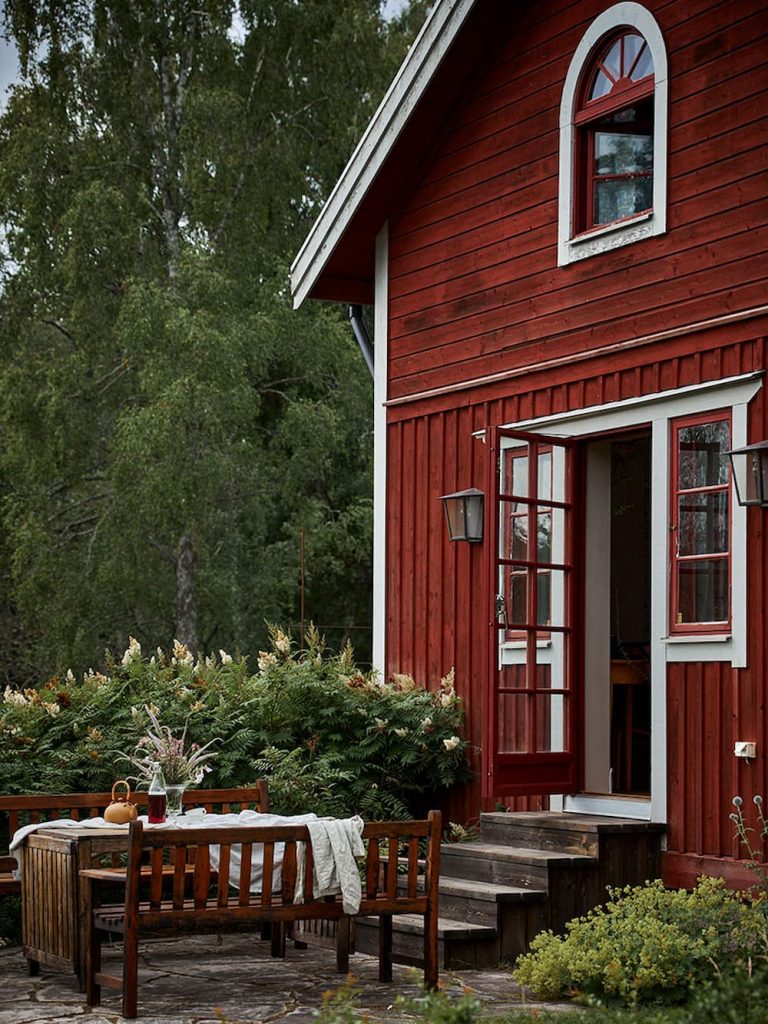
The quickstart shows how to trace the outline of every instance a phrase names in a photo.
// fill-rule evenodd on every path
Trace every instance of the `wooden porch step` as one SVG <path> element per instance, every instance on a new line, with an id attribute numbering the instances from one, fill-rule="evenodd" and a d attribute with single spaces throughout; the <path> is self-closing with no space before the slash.
<path id="1" fill-rule="evenodd" d="M 526 848 L 532 847 L 559 852 L 597 856 L 600 837 L 659 834 L 663 834 L 664 826 L 651 822 L 615 817 L 552 812 L 486 812 L 480 816 L 481 840 Z"/>
<path id="2" fill-rule="evenodd" d="M 497 929 L 490 926 L 459 921 L 441 916 L 438 920 L 438 958 L 441 969 L 457 968 L 462 966 L 479 967 L 495 965 L 499 959 Z M 423 919 L 418 915 L 398 915 L 393 918 L 393 960 L 411 965 L 423 956 Z M 355 924 L 355 951 L 378 956 L 378 919 L 371 917 L 357 917 Z"/>
<path id="3" fill-rule="evenodd" d="M 543 929 L 564 930 L 566 922 L 606 900 L 606 886 L 637 884 L 659 874 L 661 837 L 665 826 L 636 820 L 594 815 L 573 815 L 554 812 L 493 812 L 481 815 L 481 841 L 441 845 L 439 956 L 442 969 L 465 967 L 480 968 L 514 960 Z M 392 925 L 395 957 L 408 964 L 422 953 L 421 918 L 396 917 Z M 377 924 L 374 919 L 358 919 L 356 949 L 375 954 L 378 947 Z"/>
<path id="4" fill-rule="evenodd" d="M 522 905 L 546 901 L 547 891 L 540 889 L 535 889 L 482 882 L 474 880 L 442 876 L 439 885 L 439 904 L 441 913 L 452 919 L 499 928 L 499 913 L 505 913 L 512 904 Z"/>
<path id="5" fill-rule="evenodd" d="M 550 872 L 553 867 L 558 868 L 594 865 L 597 861 L 593 856 L 483 842 L 443 844 L 441 848 L 441 878 L 448 876 L 529 889 L 548 889 Z"/>

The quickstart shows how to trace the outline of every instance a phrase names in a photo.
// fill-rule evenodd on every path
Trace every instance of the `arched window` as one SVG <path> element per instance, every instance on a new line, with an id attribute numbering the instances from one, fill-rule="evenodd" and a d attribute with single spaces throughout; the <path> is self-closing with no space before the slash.
<path id="1" fill-rule="evenodd" d="M 625 31 L 603 45 L 586 74 L 578 111 L 575 117 L 579 166 L 574 169 L 580 179 L 577 184 L 581 201 L 576 205 L 577 221 L 574 226 L 577 232 L 618 221 L 653 209 L 653 66 L 651 54 L 643 37 L 633 31 Z"/>
<path id="2" fill-rule="evenodd" d="M 560 208 L 559 264 L 564 264 L 662 232 L 666 226 L 666 53 L 656 21 L 637 3 L 621 3 L 606 11 L 590 27 L 574 55 L 565 83 L 561 107 Z"/>

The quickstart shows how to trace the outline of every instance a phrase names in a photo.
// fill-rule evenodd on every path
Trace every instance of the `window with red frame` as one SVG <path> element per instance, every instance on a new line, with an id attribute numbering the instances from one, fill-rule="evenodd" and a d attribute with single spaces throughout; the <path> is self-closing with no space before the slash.
<path id="1" fill-rule="evenodd" d="M 529 505 L 522 502 L 505 502 L 501 536 L 501 555 L 505 558 L 517 560 L 518 565 L 504 565 L 502 587 L 508 624 L 507 639 L 514 640 L 525 636 L 525 632 L 514 628 L 528 621 L 528 589 L 535 574 L 536 589 L 537 624 L 546 627 L 551 623 L 551 571 L 547 567 L 539 568 L 536 562 L 548 563 L 552 561 L 552 509 L 546 506 L 539 508 L 536 514 L 536 534 L 532 551 L 528 541 L 529 525 Z M 504 453 L 504 474 L 502 488 L 507 493 L 524 497 L 528 497 L 528 448 L 520 449 L 507 449 Z M 552 448 L 538 448 L 537 497 L 545 501 L 552 499 Z"/>
<path id="2" fill-rule="evenodd" d="M 574 120 L 576 128 L 575 205 L 575 234 L 614 223 L 651 210 L 653 205 L 654 115 L 654 69 L 650 50 L 644 38 L 635 31 L 625 30 L 603 42 L 587 69 L 582 81 L 581 94 Z"/>
<path id="3" fill-rule="evenodd" d="M 671 633 L 711 633 L 726 632 L 730 625 L 731 532 L 730 525 L 730 470 L 727 452 L 730 446 L 731 424 L 728 412 L 675 420 L 672 425 L 671 537 Z"/>

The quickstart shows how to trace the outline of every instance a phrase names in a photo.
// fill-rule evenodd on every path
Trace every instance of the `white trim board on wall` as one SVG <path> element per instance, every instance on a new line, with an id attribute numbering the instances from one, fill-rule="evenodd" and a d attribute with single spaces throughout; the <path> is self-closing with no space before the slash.
<path id="1" fill-rule="evenodd" d="M 385 669 L 386 620 L 386 531 L 387 487 L 387 408 L 388 342 L 388 225 L 386 222 L 376 238 L 374 329 L 374 471 L 373 558 L 372 665 L 383 676 Z"/>

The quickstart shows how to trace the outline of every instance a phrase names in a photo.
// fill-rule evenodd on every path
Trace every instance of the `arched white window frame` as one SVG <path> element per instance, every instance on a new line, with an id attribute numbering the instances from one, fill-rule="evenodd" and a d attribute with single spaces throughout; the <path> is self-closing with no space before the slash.
<path id="1" fill-rule="evenodd" d="M 559 208 L 558 264 L 562 266 L 649 237 L 663 233 L 666 229 L 667 180 L 668 80 L 667 54 L 660 28 L 651 13 L 638 3 L 622 2 L 610 7 L 592 22 L 575 51 L 566 76 L 561 100 L 560 119 Z M 598 43 L 610 33 L 625 27 L 634 29 L 644 37 L 652 55 L 654 70 L 654 149 L 653 210 L 582 234 L 574 234 L 575 176 L 574 172 L 575 136 L 574 118 L 583 70 L 593 56 Z"/>

